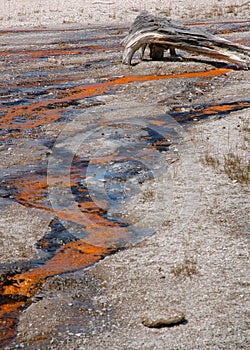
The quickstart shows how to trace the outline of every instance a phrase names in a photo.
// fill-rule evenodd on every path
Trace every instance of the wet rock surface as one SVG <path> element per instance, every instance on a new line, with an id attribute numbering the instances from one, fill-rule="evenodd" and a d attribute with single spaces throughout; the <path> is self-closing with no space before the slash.
<path id="1" fill-rule="evenodd" d="M 183 62 L 152 62 L 146 60 L 131 68 L 122 66 L 120 40 L 124 34 L 124 28 L 79 29 L 70 30 L 16 31 L 0 34 L 4 49 L 1 53 L 1 194 L 0 238 L 3 243 L 1 258 L 1 341 L 7 349 L 21 348 L 34 349 L 165 349 L 168 343 L 170 349 L 224 349 L 247 348 L 247 303 L 248 271 L 247 252 L 248 236 L 248 186 L 225 174 L 224 161 L 229 152 L 239 154 L 243 161 L 249 159 L 249 72 L 235 70 L 232 66 L 198 57 L 184 56 Z M 230 34 L 230 23 L 208 25 L 221 34 L 225 29 L 228 37 L 249 44 L 249 28 L 235 23 Z M 183 311 L 188 322 L 181 327 L 161 328 L 162 322 L 184 321 L 182 313 L 177 313 L 177 318 L 168 317 L 160 311 L 170 309 Z M 145 323 L 159 329 L 144 327 L 138 320 L 145 317 L 145 309 L 156 310 Z M 189 275 L 180 272 L 189 269 L 188 260 L 195 265 Z"/>

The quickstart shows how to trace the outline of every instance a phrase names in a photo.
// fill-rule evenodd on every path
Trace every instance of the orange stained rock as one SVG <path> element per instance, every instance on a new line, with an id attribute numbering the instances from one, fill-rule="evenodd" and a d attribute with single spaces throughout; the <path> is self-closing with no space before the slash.
<path id="1" fill-rule="evenodd" d="M 29 297 L 33 295 L 47 277 L 65 272 L 76 270 L 100 260 L 104 256 L 117 249 L 120 241 L 128 241 L 129 235 L 126 228 L 122 227 L 117 223 L 108 220 L 102 216 L 102 209 L 98 208 L 91 200 L 84 201 L 63 210 L 55 210 L 58 217 L 71 222 L 76 222 L 84 227 L 87 234 L 85 242 L 79 240 L 69 243 L 58 249 L 53 257 L 42 266 L 14 276 L 7 277 L 7 284 L 5 279 L 0 288 L 2 295 L 16 295 Z M 23 204 L 48 210 L 53 211 L 55 209 L 39 203 L 42 197 L 46 194 L 47 188 L 47 179 L 46 174 L 27 174 L 26 177 L 16 179 L 13 183 L 17 191 L 16 199 Z M 78 169 L 73 163 L 72 168 L 72 174 L 70 178 L 70 183 L 63 183 L 63 179 L 54 179 L 59 181 L 61 188 L 73 186 L 77 186 L 77 181 L 82 169 Z M 85 194 L 83 189 L 83 195 Z"/>
<path id="2" fill-rule="evenodd" d="M 75 88 L 65 92 L 66 96 L 61 98 L 52 100 L 48 100 L 41 102 L 36 102 L 28 106 L 24 106 L 10 107 L 7 112 L 2 118 L 0 123 L 0 127 L 3 128 L 17 127 L 22 129 L 33 128 L 38 126 L 47 124 L 55 121 L 61 117 L 61 112 L 62 108 L 66 106 L 69 101 L 80 99 L 98 94 L 101 94 L 105 92 L 108 87 L 103 84 L 94 84 L 87 87 L 82 87 L 75 91 Z M 18 117 L 24 117 L 27 119 L 21 123 L 14 121 Z M 49 109 L 53 103 L 55 109 Z"/>
<path id="3" fill-rule="evenodd" d="M 128 83 L 137 82 L 151 81 L 164 79 L 168 79 L 189 78 L 199 78 L 221 75 L 227 73 L 231 71 L 231 69 L 223 68 L 217 68 L 219 69 L 214 69 L 207 71 L 192 72 L 182 73 L 163 75 L 152 75 L 132 76 L 128 76 L 120 78 L 113 80 L 113 84 L 118 85 L 123 85 Z"/>
<path id="4" fill-rule="evenodd" d="M 99 164 L 103 164 L 111 162 L 113 160 L 114 160 L 114 154 L 110 154 L 112 155 L 108 155 L 101 157 L 95 157 L 92 161 L 91 159 L 91 164 L 94 165 Z M 118 151 L 116 151 L 116 154 L 118 154 Z M 115 159 L 117 160 L 118 158 L 117 156 Z M 123 159 L 121 156 L 121 160 Z"/>
<path id="5" fill-rule="evenodd" d="M 28 106 L 23 106 L 13 107 L 9 108 L 6 114 L 2 118 L 0 122 L 0 128 L 18 128 L 23 130 L 51 123 L 57 120 L 61 117 L 60 113 L 60 109 L 58 110 L 47 110 L 47 103 L 35 103 Z M 25 117 L 26 120 L 21 122 L 17 122 L 14 120 L 18 117 Z"/>

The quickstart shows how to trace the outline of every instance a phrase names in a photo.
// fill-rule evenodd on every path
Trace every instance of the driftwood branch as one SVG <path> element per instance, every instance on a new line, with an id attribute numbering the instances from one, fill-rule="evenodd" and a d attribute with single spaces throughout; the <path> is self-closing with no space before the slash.
<path id="1" fill-rule="evenodd" d="M 143 59 L 145 48 L 148 46 L 150 50 L 150 57 L 154 60 L 161 60 L 164 56 L 164 50 L 170 49 L 170 56 L 176 55 L 175 49 L 178 49 L 219 59 L 235 64 L 241 67 L 248 68 L 250 52 L 250 47 L 245 46 L 238 44 L 232 42 L 196 28 L 184 26 L 165 17 L 157 17 L 144 12 L 137 17 L 132 25 L 128 35 L 123 40 L 124 49 L 123 58 L 123 63 L 130 65 L 135 52 L 139 51 L 140 58 Z"/>

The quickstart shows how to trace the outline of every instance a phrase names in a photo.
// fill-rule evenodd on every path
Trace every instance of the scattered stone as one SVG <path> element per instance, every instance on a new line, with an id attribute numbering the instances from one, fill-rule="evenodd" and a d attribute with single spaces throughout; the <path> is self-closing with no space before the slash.
<path id="1" fill-rule="evenodd" d="M 186 321 L 184 313 L 181 312 L 176 310 L 171 309 L 167 309 L 160 312 L 155 312 L 153 311 L 146 315 L 142 318 L 142 324 L 147 327 L 151 328 L 155 328 L 170 327 L 183 323 Z"/>

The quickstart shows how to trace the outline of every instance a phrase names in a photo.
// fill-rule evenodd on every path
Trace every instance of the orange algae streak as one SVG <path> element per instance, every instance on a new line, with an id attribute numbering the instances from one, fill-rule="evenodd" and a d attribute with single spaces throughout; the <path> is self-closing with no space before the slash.
<path id="1" fill-rule="evenodd" d="M 221 112 L 225 112 L 233 110 L 236 106 L 236 104 L 225 104 L 223 105 L 216 105 L 208 107 L 204 110 L 204 113 L 207 114 L 215 113 L 216 114 Z M 249 103 L 248 104 L 249 106 Z"/>
<path id="2" fill-rule="evenodd" d="M 60 111 L 50 110 L 47 109 L 50 102 L 46 103 L 35 103 L 28 106 L 19 106 L 15 108 L 10 108 L 2 119 L 0 123 L 1 128 L 18 128 L 23 130 L 26 129 L 48 124 L 53 122 L 60 118 Z M 16 122 L 15 119 L 19 117 L 24 117 L 25 121 L 20 122 Z"/>
<path id="3" fill-rule="evenodd" d="M 22 273 L 7 277 L 0 284 L 0 292 L 2 296 L 7 298 L 7 301 L 0 306 L 0 339 L 2 343 L 8 343 L 11 338 L 15 336 L 15 329 L 20 309 L 26 306 L 29 298 L 33 296 L 42 285 L 48 277 L 80 269 L 95 263 L 104 257 L 116 251 L 120 241 L 128 241 L 128 233 L 126 229 L 119 226 L 119 224 L 109 221 L 101 216 L 102 211 L 90 200 L 80 203 L 76 211 L 72 208 L 67 209 L 60 211 L 56 211 L 57 217 L 80 223 L 84 227 L 87 234 L 85 241 L 81 240 L 74 241 L 66 244 L 57 250 L 54 256 L 43 265 Z M 47 180 L 46 175 L 32 174 L 28 174 L 26 178 L 23 178 L 14 182 L 15 187 L 19 193 L 15 196 L 22 204 L 53 211 L 53 208 L 47 207 L 39 202 L 46 192 L 47 188 Z M 67 186 L 77 185 L 77 177 L 79 169 L 74 169 L 70 180 L 71 184 L 61 184 L 62 187 Z"/>
<path id="4" fill-rule="evenodd" d="M 28 106 L 19 106 L 14 108 L 10 108 L 2 119 L 0 123 L 1 128 L 17 127 L 23 129 L 32 128 L 43 125 L 53 122 L 57 120 L 61 117 L 61 111 L 63 107 L 67 106 L 67 102 L 68 103 L 74 100 L 80 99 L 93 96 L 93 95 L 102 94 L 106 91 L 107 87 L 107 83 L 102 84 L 94 84 L 87 87 L 80 87 L 77 91 L 74 87 L 74 89 L 67 91 L 67 96 L 62 98 L 53 100 L 49 100 L 42 102 L 32 104 Z M 14 120 L 18 117 L 25 117 L 26 121 L 19 123 Z M 53 109 L 51 110 L 51 106 Z"/>
<path id="5" fill-rule="evenodd" d="M 70 207 L 66 207 L 62 210 L 56 210 L 40 201 L 47 195 L 47 178 L 48 177 L 34 174 L 28 176 L 19 180 L 15 180 L 13 183 L 18 192 L 15 196 L 19 203 L 23 204 L 25 206 L 46 210 L 55 213 L 59 219 L 64 220 L 82 225 L 89 234 L 88 241 L 94 244 L 99 244 L 107 246 L 107 244 L 102 236 L 110 242 L 110 246 L 114 245 L 121 239 L 125 239 L 126 235 L 126 230 L 120 227 L 119 223 L 113 222 L 108 220 L 102 216 L 103 211 L 90 200 L 77 203 L 77 205 L 71 205 Z M 60 186 L 62 189 L 62 194 L 65 190 L 71 191 L 69 187 L 76 185 L 72 178 L 70 184 L 61 182 Z"/>
<path id="6" fill-rule="evenodd" d="M 211 113 L 217 114 L 221 112 L 233 111 L 234 109 L 238 107 L 241 108 L 249 108 L 250 106 L 250 102 L 248 101 L 241 101 L 239 102 L 234 103 L 219 105 L 213 105 L 206 108 L 203 111 L 204 114 L 213 114 Z"/>
<path id="7" fill-rule="evenodd" d="M 76 270 L 97 262 L 105 256 L 111 253 L 112 249 L 97 247 L 93 246 L 81 241 L 75 241 L 67 244 L 58 250 L 53 258 L 49 260 L 46 264 L 40 267 L 14 276 L 8 277 L 4 282 L 0 283 L 0 291 L 2 295 L 13 299 L 13 302 L 11 302 L 0 305 L 0 346 L 7 344 L 15 335 L 15 328 L 18 318 L 18 314 L 21 308 L 25 307 L 26 303 L 25 299 L 32 297 L 44 282 L 46 278 L 54 275 Z M 15 298 L 21 298 L 25 301 L 15 301 Z"/>
<path id="8" fill-rule="evenodd" d="M 128 76 L 114 79 L 110 81 L 107 81 L 86 86 L 81 86 L 68 89 L 61 93 L 62 97 L 54 100 L 48 100 L 43 102 L 39 102 L 26 106 L 10 107 L 0 123 L 1 128 L 17 127 L 21 129 L 32 128 L 50 123 L 55 121 L 61 117 L 62 108 L 67 106 L 67 103 L 88 97 L 90 97 L 103 94 L 107 92 L 109 87 L 123 85 L 130 83 L 160 80 L 164 79 L 199 78 L 222 75 L 231 71 L 231 69 L 221 68 L 207 71 L 162 75 L 156 75 Z M 24 117 L 27 119 L 21 123 L 14 120 L 19 117 Z"/>
<path id="9" fill-rule="evenodd" d="M 205 107 L 200 108 L 195 110 L 183 115 L 179 109 L 175 109 L 175 112 L 180 112 L 180 114 L 175 116 L 175 119 L 179 122 L 184 121 L 190 119 L 200 118 L 208 116 L 217 115 L 223 114 L 228 112 L 232 112 L 250 107 L 250 102 L 248 101 L 239 101 L 232 103 L 227 103 L 219 105 L 212 105 Z"/>
<path id="10" fill-rule="evenodd" d="M 84 242 L 79 240 L 80 241 L 71 242 L 58 249 L 54 257 L 45 264 L 38 268 L 33 269 L 23 273 L 8 277 L 0 286 L 1 294 L 4 295 L 23 297 L 29 298 L 34 295 L 41 285 L 48 277 L 63 273 L 77 270 L 94 263 L 98 261 L 111 252 L 111 249 L 93 246 Z M 13 305 L 8 309 L 5 304 L 3 307 L 4 312 L 12 312 Z M 19 307 L 26 302 L 19 303 Z"/>
<path id="11" fill-rule="evenodd" d="M 207 71 L 193 72 L 181 73 L 165 75 L 156 75 L 130 76 L 115 79 L 112 83 L 115 85 L 121 85 L 134 82 L 154 81 L 155 80 L 168 79 L 189 78 L 199 78 L 221 75 L 225 74 L 231 71 L 231 69 L 227 68 L 217 68 L 219 69 L 215 69 Z"/>
<path id="12" fill-rule="evenodd" d="M 111 253 L 113 249 L 107 248 L 94 246 L 80 240 L 73 242 L 69 243 L 62 247 L 58 250 L 53 258 L 48 261 L 45 265 L 38 269 L 31 271 L 27 272 L 27 279 L 35 280 L 37 275 L 41 279 L 46 278 L 53 275 L 71 271 L 77 270 L 94 263 L 105 257 L 107 255 Z"/>
<path id="13" fill-rule="evenodd" d="M 76 223 L 81 225 L 87 229 L 94 229 L 98 226 L 102 227 L 110 226 L 119 227 L 119 223 L 114 223 L 102 217 L 102 209 L 95 205 L 93 201 L 90 200 L 77 203 L 77 206 L 66 207 L 62 210 L 56 210 L 48 205 L 43 203 L 42 199 L 47 196 L 48 186 L 46 174 L 42 175 L 36 174 L 27 174 L 27 175 L 12 181 L 12 185 L 14 185 L 17 191 L 15 197 L 18 202 L 25 206 L 41 209 L 53 212 L 55 212 L 59 219 L 61 219 Z M 71 186 L 77 186 L 77 178 L 75 178 L 77 169 L 74 169 L 75 174 L 70 179 L 70 183 L 65 182 L 69 179 L 59 178 L 61 179 L 54 179 L 55 183 L 62 189 L 62 193 L 71 193 Z"/>
<path id="14" fill-rule="evenodd" d="M 13 300 L 13 302 L 8 302 L 4 304 L 0 305 L 0 338 L 1 344 L 7 344 L 15 335 L 15 327 L 17 323 L 18 315 L 21 308 L 25 307 L 27 300 L 34 295 L 48 277 L 49 277 L 66 272 L 74 271 L 95 263 L 107 255 L 115 251 L 116 249 L 97 247 L 79 240 L 74 242 L 69 243 L 59 249 L 58 250 L 53 258 L 48 261 L 45 265 L 14 276 L 7 277 L 0 285 L 0 289 L 1 295 Z M 24 301 L 15 301 L 15 299 L 21 299 Z"/>
<path id="15" fill-rule="evenodd" d="M 85 201 L 74 201 L 72 204 L 71 201 L 74 197 L 71 192 L 71 187 L 79 187 L 77 182 L 81 175 L 81 169 L 78 169 L 76 166 L 72 165 L 70 180 L 66 177 L 52 179 L 58 188 L 59 185 L 61 192 L 67 195 L 68 192 L 73 197 L 69 199 L 69 204 L 62 209 L 54 208 L 42 201 L 47 195 L 48 187 L 46 174 L 28 174 L 25 176 L 12 182 L 17 192 L 14 197 L 18 200 L 18 202 L 26 206 L 47 210 L 55 213 L 59 219 L 65 220 L 69 222 L 73 222 L 81 225 L 87 233 L 88 235 L 86 239 L 91 244 L 96 244 L 100 246 L 107 246 L 111 247 L 118 246 L 120 241 L 128 241 L 128 233 L 125 227 L 120 227 L 120 224 L 107 219 L 103 216 L 105 210 L 97 206 L 91 199 L 87 200 L 86 196 L 89 192 L 83 190 L 80 194 L 85 197 Z M 104 207 L 107 207 L 107 203 L 103 202 Z"/>
<path id="16" fill-rule="evenodd" d="M 15 199 L 21 204 L 27 207 L 31 207 L 39 209 L 43 209 L 49 211 L 54 211 L 47 205 L 41 203 L 41 200 L 47 196 L 47 180 L 46 175 L 31 174 L 27 174 L 19 178 L 12 180 L 11 184 L 16 188 L 16 192 L 18 192 L 14 194 Z"/>

